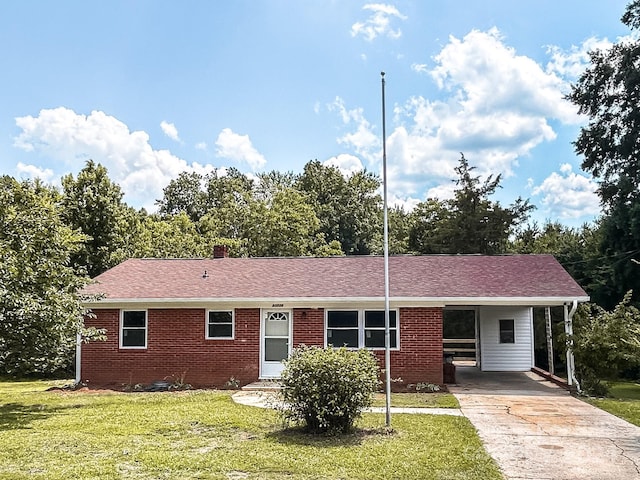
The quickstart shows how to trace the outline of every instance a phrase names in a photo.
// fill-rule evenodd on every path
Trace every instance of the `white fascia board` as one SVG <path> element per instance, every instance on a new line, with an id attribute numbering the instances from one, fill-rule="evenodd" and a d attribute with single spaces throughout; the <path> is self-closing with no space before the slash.
<path id="1" fill-rule="evenodd" d="M 101 309 L 108 308 L 124 308 L 134 306 L 152 308 L 208 308 L 214 306 L 218 308 L 226 307 L 259 308 L 333 308 L 346 305 L 368 305 L 377 306 L 384 303 L 384 297 L 327 297 L 299 298 L 290 298 L 139 298 L 114 298 L 84 303 L 84 307 Z M 575 301 L 580 302 L 589 302 L 589 296 L 582 297 L 390 297 L 390 303 L 393 308 L 406 307 L 436 307 L 472 305 L 477 306 L 558 306 Z"/>

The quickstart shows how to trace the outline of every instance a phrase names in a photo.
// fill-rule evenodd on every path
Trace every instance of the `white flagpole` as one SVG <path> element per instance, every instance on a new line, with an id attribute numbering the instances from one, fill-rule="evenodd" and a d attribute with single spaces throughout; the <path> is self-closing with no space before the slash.
<path id="1" fill-rule="evenodd" d="M 391 365 L 390 356 L 390 320 L 389 289 L 389 264 L 388 231 L 387 173 L 386 162 L 386 134 L 385 111 L 385 73 L 381 71 L 382 83 L 382 120 L 383 152 L 383 221 L 384 265 L 384 282 L 385 304 L 385 380 L 386 402 L 386 426 L 391 427 L 391 378 L 390 369 Z"/>

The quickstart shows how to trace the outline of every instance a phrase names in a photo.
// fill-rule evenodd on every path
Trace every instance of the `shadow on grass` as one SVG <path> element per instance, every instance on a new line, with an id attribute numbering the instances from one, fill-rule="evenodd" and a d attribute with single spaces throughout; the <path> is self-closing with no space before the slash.
<path id="1" fill-rule="evenodd" d="M 0 430 L 9 430 L 30 428 L 31 424 L 36 421 L 43 420 L 60 411 L 70 409 L 79 408 L 79 406 L 48 407 L 41 404 L 31 404 L 27 405 L 18 403 L 10 403 L 0 405 Z"/>
<path id="2" fill-rule="evenodd" d="M 267 434 L 266 437 L 274 440 L 285 445 L 300 445 L 304 446 L 331 447 L 358 446 L 369 437 L 392 437 L 395 432 L 386 428 L 354 428 L 351 432 L 343 434 L 315 434 L 307 432 L 303 427 L 293 427 L 280 430 Z"/>

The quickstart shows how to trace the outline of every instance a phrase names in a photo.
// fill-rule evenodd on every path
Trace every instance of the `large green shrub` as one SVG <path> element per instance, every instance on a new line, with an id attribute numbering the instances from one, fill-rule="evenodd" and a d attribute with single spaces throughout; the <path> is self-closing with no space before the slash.
<path id="1" fill-rule="evenodd" d="M 581 305 L 574 319 L 573 349 L 576 363 L 576 373 L 581 386 L 585 393 L 598 396 L 603 396 L 607 394 L 608 390 L 607 384 L 601 381 L 606 379 L 610 380 L 618 378 L 623 371 L 640 367 L 640 310 L 631 304 L 631 292 L 628 292 L 620 303 L 611 311 L 607 311 L 594 304 L 585 304 Z"/>
<path id="2" fill-rule="evenodd" d="M 374 393 L 378 385 L 378 368 L 376 360 L 372 353 L 366 350 L 349 350 L 345 348 L 323 348 L 302 346 L 295 349 L 287 361 L 281 378 L 282 384 L 281 394 L 284 400 L 282 411 L 286 419 L 304 423 L 308 431 L 315 433 L 345 433 L 350 431 L 356 418 L 360 416 L 363 409 L 371 405 Z"/>

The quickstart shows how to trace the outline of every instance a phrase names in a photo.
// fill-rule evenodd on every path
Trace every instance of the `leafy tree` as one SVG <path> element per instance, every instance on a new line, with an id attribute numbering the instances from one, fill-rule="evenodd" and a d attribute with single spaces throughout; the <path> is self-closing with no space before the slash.
<path id="1" fill-rule="evenodd" d="M 128 207 L 122 201 L 123 194 L 119 186 L 109 179 L 107 169 L 101 165 L 89 160 L 75 178 L 70 174 L 62 178 L 63 195 L 62 200 L 62 213 L 65 221 L 72 229 L 81 231 L 86 236 L 86 240 L 80 249 L 72 255 L 72 264 L 77 267 L 84 267 L 89 276 L 94 277 L 115 265 L 116 261 L 112 257 L 113 253 L 122 247 L 126 225 L 125 216 Z"/>
<path id="2" fill-rule="evenodd" d="M 251 211 L 256 208 L 256 199 L 253 194 L 254 182 L 236 169 L 232 168 L 223 175 L 219 175 L 217 171 L 207 175 L 205 188 L 207 213 L 200 219 L 199 226 L 200 232 L 210 237 L 237 239 L 235 240 L 246 239 L 252 217 Z"/>
<path id="3" fill-rule="evenodd" d="M 450 247 L 449 225 L 452 213 L 449 209 L 447 202 L 434 199 L 428 199 L 427 201 L 419 203 L 410 214 L 409 223 L 408 246 L 410 250 L 421 253 L 429 254 L 454 253 Z"/>
<path id="4" fill-rule="evenodd" d="M 631 305 L 631 292 L 628 292 L 620 303 L 611 311 L 607 311 L 594 304 L 587 304 L 581 305 L 574 318 L 574 327 L 573 348 L 576 364 L 576 372 L 582 388 L 588 393 L 603 395 L 607 393 L 607 386 L 601 382 L 606 379 L 616 379 L 625 369 L 636 368 L 640 366 L 640 311 Z"/>
<path id="5" fill-rule="evenodd" d="M 355 351 L 344 348 L 325 348 L 301 346 L 295 349 L 289 359 L 285 361 L 285 368 L 281 375 L 282 387 L 281 394 L 284 401 L 282 412 L 285 419 L 303 423 L 311 433 L 347 433 L 352 429 L 354 422 L 365 408 L 371 405 L 378 383 L 378 367 L 375 357 L 370 351 L 363 349 Z"/>
<path id="6" fill-rule="evenodd" d="M 339 241 L 346 255 L 375 253 L 381 250 L 382 221 L 381 198 L 377 191 L 380 186 L 380 179 L 369 172 L 358 172 L 345 179 L 337 167 L 324 165 L 315 159 L 307 163 L 295 183 L 295 187 L 306 194 L 308 201 L 313 208 L 319 221 L 319 231 L 329 243 L 334 240 Z"/>
<path id="7" fill-rule="evenodd" d="M 249 198 L 253 196 L 254 182 L 234 167 L 227 169 L 217 169 L 203 176 L 194 172 L 183 172 L 163 189 L 163 198 L 156 201 L 160 214 L 165 216 L 176 215 L 184 211 L 194 223 L 199 221 L 207 215 L 215 217 L 217 209 L 223 209 L 235 204 L 247 203 Z"/>
<path id="8" fill-rule="evenodd" d="M 566 227 L 558 222 L 547 222 L 541 227 L 534 222 L 521 230 L 517 233 L 508 250 L 515 253 L 552 254 L 572 276 L 587 292 L 591 297 L 592 301 L 599 304 L 607 299 L 610 294 L 607 283 L 602 280 L 610 278 L 610 264 L 603 261 L 600 251 L 601 236 L 602 232 L 598 224 L 593 225 L 585 224 L 579 228 Z"/>
<path id="9" fill-rule="evenodd" d="M 410 216 L 402 207 L 393 207 L 388 209 L 388 217 L 389 251 L 390 254 L 406 254 L 409 250 Z"/>
<path id="10" fill-rule="evenodd" d="M 499 202 L 488 200 L 498 187 L 502 176 L 489 176 L 484 182 L 480 182 L 480 177 L 471 175 L 474 169 L 462 154 L 458 168 L 454 169 L 458 175 L 453 199 L 445 201 L 431 199 L 418 205 L 412 216 L 412 224 L 409 235 L 409 247 L 415 251 L 422 253 L 498 254 L 506 251 L 509 237 L 517 226 L 527 219 L 533 207 L 525 200 L 518 198 L 515 203 L 508 207 L 501 206 Z"/>
<path id="11" fill-rule="evenodd" d="M 568 98 L 579 107 L 580 113 L 589 117 L 588 124 L 582 128 L 574 145 L 577 153 L 584 156 L 581 168 L 597 177 L 599 184 L 598 193 L 604 206 L 602 255 L 616 260 L 611 263 L 611 275 L 607 280 L 613 289 L 607 306 L 615 304 L 627 290 L 633 289 L 637 295 L 640 290 L 640 277 L 629 259 L 640 252 L 640 118 L 638 106 L 640 102 L 640 41 L 636 36 L 617 42 L 610 49 L 591 51 L 591 64 L 572 88 Z M 640 1 L 636 0 L 628 5 L 621 21 L 637 33 L 640 26 Z"/>
<path id="12" fill-rule="evenodd" d="M 145 211 L 140 212 L 130 211 L 127 217 L 127 229 L 130 233 L 124 246 L 113 254 L 113 258 L 119 262 L 129 258 L 184 258 L 210 256 L 211 252 L 204 239 L 197 230 L 196 226 L 185 212 L 173 215 L 162 217 L 158 215 L 148 215 Z"/>
<path id="13" fill-rule="evenodd" d="M 0 180 L 0 372 L 7 374 L 45 374 L 67 369 L 72 362 L 76 341 L 76 334 L 81 331 L 83 310 L 77 292 L 89 281 L 85 276 L 77 275 L 70 259 L 82 248 L 85 237 L 64 224 L 58 211 L 59 194 L 37 182 L 19 181 L 4 175 Z"/>
<path id="14" fill-rule="evenodd" d="M 249 230 L 247 234 L 249 241 L 249 251 L 252 256 L 298 256 L 311 255 L 314 250 L 314 235 L 318 228 L 319 222 L 311 206 L 306 203 L 302 194 L 293 188 L 284 188 L 276 191 L 271 198 L 265 201 L 255 201 Z"/>
<path id="15" fill-rule="evenodd" d="M 270 200 L 279 191 L 285 189 L 294 187 L 295 180 L 296 176 L 291 171 L 283 173 L 273 170 L 273 171 L 257 174 L 257 181 L 254 190 L 254 196 L 259 200 Z"/>
<path id="16" fill-rule="evenodd" d="M 162 215 L 175 215 L 182 212 L 186 213 L 193 222 L 197 222 L 200 218 L 206 214 L 207 207 L 206 202 L 206 195 L 202 188 L 204 180 L 202 175 L 194 172 L 182 172 L 163 189 L 163 198 L 155 201 L 159 208 L 158 212 Z"/>

